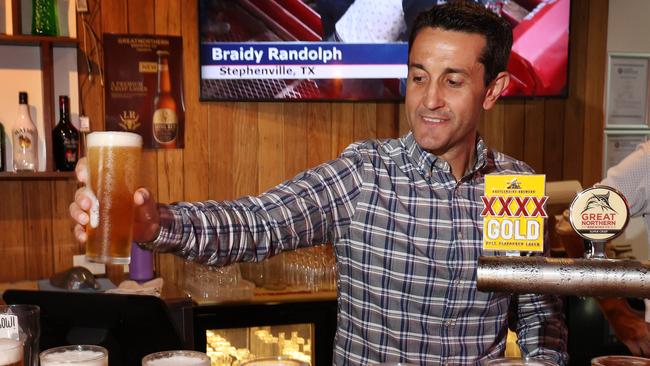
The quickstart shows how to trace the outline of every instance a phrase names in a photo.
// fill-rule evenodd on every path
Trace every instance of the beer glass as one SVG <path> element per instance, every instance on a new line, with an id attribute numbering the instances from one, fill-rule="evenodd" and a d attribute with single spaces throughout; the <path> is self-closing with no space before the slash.
<path id="1" fill-rule="evenodd" d="M 242 366 L 308 366 L 309 364 L 301 361 L 285 357 L 279 357 L 259 358 L 254 360 L 242 363 Z"/>
<path id="2" fill-rule="evenodd" d="M 149 354 L 142 359 L 142 366 L 211 366 L 211 360 L 205 353 L 194 351 L 176 350 L 174 351 L 166 351 Z"/>
<path id="3" fill-rule="evenodd" d="M 556 366 L 557 364 L 549 360 L 538 359 L 530 358 L 523 358 L 506 357 L 489 360 L 486 364 L 486 366 L 548 366 Z"/>
<path id="4" fill-rule="evenodd" d="M 142 145 L 142 137 L 138 134 L 127 132 L 103 131 L 87 134 L 87 157 L 89 173 L 89 182 L 88 186 L 95 196 L 90 213 L 90 222 L 87 226 L 88 240 L 86 246 L 86 256 L 89 261 L 95 262 L 117 264 L 129 264 L 130 256 L 134 212 L 133 195 L 139 184 L 140 160 Z"/>
<path id="5" fill-rule="evenodd" d="M 591 360 L 591 365 L 594 366 L 650 366 L 650 359 L 639 357 L 634 356 L 618 355 L 609 355 L 607 356 L 603 356 L 597 357 Z"/>
<path id="6" fill-rule="evenodd" d="M 22 342 L 17 340 L 5 338 L 0 338 L 0 366 L 23 366 L 23 346 Z"/>
<path id="7" fill-rule="evenodd" d="M 40 309 L 37 305 L 17 304 L 15 305 L 0 305 L 0 338 L 2 338 L 4 343 L 10 343 L 11 340 L 20 343 L 21 361 L 26 366 L 38 366 L 38 359 L 40 332 Z M 0 366 L 5 366 L 1 362 Z M 5 352 L 0 352 L 0 355 Z"/>
<path id="8" fill-rule="evenodd" d="M 108 351 L 104 348 L 100 346 L 90 345 L 72 345 L 53 348 L 40 353 L 40 366 L 108 366 Z"/>

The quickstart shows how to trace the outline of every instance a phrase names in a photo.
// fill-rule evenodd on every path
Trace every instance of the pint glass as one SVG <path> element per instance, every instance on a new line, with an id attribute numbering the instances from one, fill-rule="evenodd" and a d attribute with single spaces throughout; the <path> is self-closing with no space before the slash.
<path id="1" fill-rule="evenodd" d="M 142 139 L 140 135 L 128 132 L 103 131 L 90 133 L 87 137 L 87 155 L 89 174 L 89 187 L 95 195 L 90 213 L 90 222 L 87 226 L 88 240 L 86 246 L 86 256 L 90 261 L 103 263 L 126 264 L 130 263 L 130 256 L 134 210 L 133 195 L 139 184 L 140 160 L 142 144 Z"/>
<path id="2" fill-rule="evenodd" d="M 75 345 L 71 346 L 65 346 L 53 348 L 40 353 L 40 366 L 108 366 L 108 351 L 104 348 L 100 346 L 90 345 Z"/>
<path id="3" fill-rule="evenodd" d="M 2 357 L 15 352 L 14 347 L 11 347 L 11 351 L 3 350 L 3 347 L 9 347 L 10 344 L 20 343 L 21 358 L 21 363 L 25 366 L 38 366 L 38 359 L 40 332 L 40 309 L 37 305 L 21 304 L 15 304 L 13 305 L 0 305 L 0 339 L 3 345 L 0 345 L 0 360 L 8 360 Z M 5 363 L 0 362 L 0 366 L 4 366 Z"/>
<path id="4" fill-rule="evenodd" d="M 0 366 L 23 366 L 23 343 L 17 340 L 4 338 L 0 338 Z"/>
<path id="5" fill-rule="evenodd" d="M 176 350 L 178 351 L 166 351 L 149 354 L 142 359 L 142 366 L 211 366 L 211 360 L 205 353 L 194 351 Z"/>

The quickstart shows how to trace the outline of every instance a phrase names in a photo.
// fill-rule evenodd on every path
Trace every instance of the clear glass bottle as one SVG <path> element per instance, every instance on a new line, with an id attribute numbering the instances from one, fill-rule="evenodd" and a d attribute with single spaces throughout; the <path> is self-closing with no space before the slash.
<path id="1" fill-rule="evenodd" d="M 31 33 L 35 35 L 59 36 L 58 11 L 58 7 L 57 0 L 32 0 L 32 22 Z"/>
<path id="2" fill-rule="evenodd" d="M 68 96 L 62 95 L 59 98 L 59 105 L 60 117 L 57 125 L 52 132 L 52 140 L 56 169 L 59 171 L 74 171 L 79 155 L 79 133 L 70 120 L 70 113 L 69 100 Z"/>
<path id="3" fill-rule="evenodd" d="M 32 120 L 29 112 L 28 97 L 27 92 L 19 92 L 19 105 L 17 117 L 12 129 L 13 161 L 13 167 L 15 172 L 26 171 L 36 171 L 38 167 L 37 148 L 38 143 L 36 127 Z"/>

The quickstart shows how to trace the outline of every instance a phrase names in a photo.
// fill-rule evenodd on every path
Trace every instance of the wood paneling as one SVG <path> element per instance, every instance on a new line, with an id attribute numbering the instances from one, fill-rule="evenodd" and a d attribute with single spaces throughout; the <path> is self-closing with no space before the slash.
<path id="1" fill-rule="evenodd" d="M 143 182 L 161 202 L 185 200 L 228 199 L 259 193 L 311 166 L 336 157 L 342 150 L 355 140 L 399 136 L 407 131 L 404 106 L 396 103 L 260 103 L 200 102 L 198 79 L 198 33 L 196 1 L 168 0 L 89 0 L 89 7 L 94 10 L 83 18 L 101 38 L 102 33 L 143 33 L 181 35 L 183 39 L 185 130 L 185 148 L 171 151 L 146 151 L 143 165 Z M 526 161 L 549 180 L 578 179 L 586 186 L 594 183 L 601 175 L 602 116 L 602 99 L 605 73 L 607 1 L 573 0 L 572 5 L 571 52 L 568 98 L 511 99 L 499 102 L 480 122 L 481 133 L 491 146 Z M 4 262 L 0 269 L 0 281 L 43 278 L 70 265 L 70 256 L 84 251 L 73 239 L 67 208 L 76 187 L 73 181 L 0 181 L 0 199 L 6 207 L 0 213 L 0 255 Z M 79 71 L 83 113 L 90 116 L 92 130 L 103 130 L 103 89 L 98 71 L 103 59 L 90 43 L 81 46 Z M 182 261 L 170 255 L 159 255 L 156 260 L 158 272 L 171 281 L 182 281 Z M 85 65 L 85 55 L 91 56 L 93 67 L 92 79 Z M 83 25 L 80 20 L 77 27 L 81 38 Z"/>

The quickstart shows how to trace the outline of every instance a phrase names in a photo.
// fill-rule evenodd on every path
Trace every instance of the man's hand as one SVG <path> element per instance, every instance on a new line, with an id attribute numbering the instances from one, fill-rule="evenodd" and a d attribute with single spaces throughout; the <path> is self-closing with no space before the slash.
<path id="1" fill-rule="evenodd" d="M 646 357 L 650 356 L 650 329 L 645 321 L 644 314 L 631 308 L 624 299 L 616 298 L 608 298 L 604 299 L 597 299 L 600 306 L 611 327 L 612 327 L 618 339 L 626 345 L 632 354 Z"/>
<path id="2" fill-rule="evenodd" d="M 145 188 L 140 188 L 135 191 L 133 198 L 135 209 L 133 232 L 133 240 L 139 242 L 148 242 L 155 239 L 160 229 L 160 218 L 157 205 L 150 192 Z M 86 225 L 90 225 L 90 216 L 89 212 L 92 206 L 94 195 L 87 186 L 89 179 L 89 172 L 86 158 L 81 158 L 77 164 L 75 170 L 78 181 L 85 185 L 78 189 L 75 194 L 75 199 L 70 205 L 69 209 L 71 217 L 76 223 L 74 230 L 74 235 L 79 242 L 84 243 L 87 241 Z"/>

